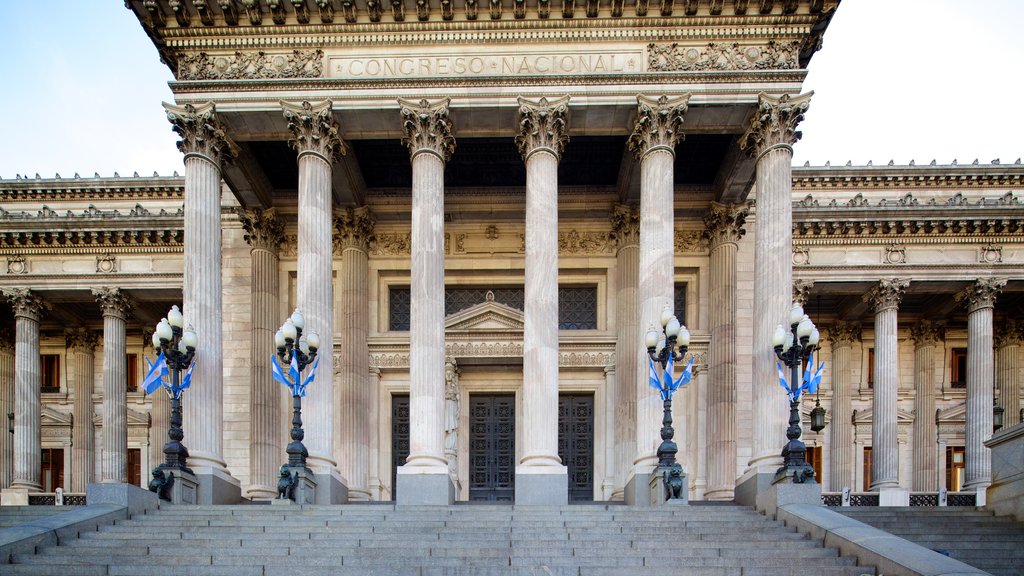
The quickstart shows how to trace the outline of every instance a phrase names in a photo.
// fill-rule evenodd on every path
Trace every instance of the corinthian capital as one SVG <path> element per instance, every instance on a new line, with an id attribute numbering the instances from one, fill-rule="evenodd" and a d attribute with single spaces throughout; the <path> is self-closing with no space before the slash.
<path id="1" fill-rule="evenodd" d="M 307 101 L 296 103 L 279 101 L 290 130 L 295 137 L 289 140 L 289 145 L 301 155 L 308 153 L 318 155 L 331 165 L 347 153 L 347 149 L 340 137 L 339 126 L 334 120 L 332 112 L 333 103 L 329 99 L 314 105 Z"/>
<path id="2" fill-rule="evenodd" d="M 684 116 L 688 108 L 689 94 L 670 99 L 664 95 L 656 100 L 646 96 L 638 95 L 638 116 L 632 133 L 627 142 L 636 159 L 640 160 L 650 152 L 657 150 L 664 150 L 674 155 L 675 145 L 683 138 L 682 127 Z"/>
<path id="3" fill-rule="evenodd" d="M 911 337 L 916 345 L 920 347 L 934 345 L 938 343 L 944 337 L 944 327 L 940 324 L 927 319 L 923 320 L 911 328 Z"/>
<path id="4" fill-rule="evenodd" d="M 792 289 L 792 298 L 793 302 L 798 303 L 802 306 L 806 306 L 809 297 L 815 281 L 806 279 L 793 280 Z"/>
<path id="5" fill-rule="evenodd" d="M 793 97 L 787 94 L 775 97 L 764 93 L 760 94 L 756 111 L 747 130 L 738 143 L 741 149 L 752 155 L 758 156 L 775 147 L 780 146 L 791 150 L 791 146 L 802 137 L 802 133 L 795 129 L 808 109 L 813 92 Z"/>
<path id="6" fill-rule="evenodd" d="M 890 308 L 898 308 L 907 287 L 909 287 L 909 280 L 895 279 L 883 279 L 863 297 L 864 301 L 871 304 L 877 313 Z"/>
<path id="7" fill-rule="evenodd" d="M 422 152 L 431 153 L 439 157 L 442 161 L 447 162 L 453 153 L 456 145 L 453 135 L 453 125 L 449 117 L 449 111 L 450 97 L 431 103 L 424 99 L 416 103 L 402 99 L 398 100 L 400 106 L 404 133 L 403 142 L 409 150 L 412 158 Z"/>
<path id="8" fill-rule="evenodd" d="M 712 248 L 724 243 L 734 243 L 740 240 L 745 234 L 744 224 L 746 218 L 749 214 L 749 207 L 745 204 L 737 204 L 731 205 L 712 202 L 709 211 L 704 217 L 705 229 L 702 236 L 708 240 Z"/>
<path id="9" fill-rule="evenodd" d="M 5 288 L 1 290 L 3 295 L 9 301 L 14 311 L 15 317 L 24 317 L 38 322 L 42 314 L 43 310 L 47 307 L 45 302 L 36 294 L 27 288 Z"/>
<path id="10" fill-rule="evenodd" d="M 110 287 L 102 287 L 92 289 L 93 294 L 99 304 L 104 316 L 113 316 L 125 320 L 132 307 L 131 299 L 118 288 Z"/>
<path id="11" fill-rule="evenodd" d="M 278 216 L 275 208 L 263 209 L 256 208 L 251 210 L 239 210 L 238 215 L 245 231 L 244 240 L 254 249 L 261 249 L 276 253 L 284 240 L 284 223 Z"/>
<path id="12" fill-rule="evenodd" d="M 87 353 L 94 351 L 98 343 L 98 336 L 96 332 L 83 327 L 77 327 L 65 329 L 66 347 L 71 350 L 80 350 Z"/>
<path id="13" fill-rule="evenodd" d="M 850 345 L 860 339 L 862 329 L 860 323 L 848 322 L 840 320 L 827 328 L 826 335 L 827 339 L 831 341 L 834 347 L 846 345 Z"/>
<path id="14" fill-rule="evenodd" d="M 224 162 L 229 162 L 236 156 L 235 147 L 226 136 L 225 129 L 216 114 L 215 105 L 211 102 L 197 106 L 189 104 L 179 106 L 163 103 L 173 129 L 181 139 L 177 143 L 177 147 L 186 156 L 200 156 L 219 166 Z"/>
<path id="15" fill-rule="evenodd" d="M 374 228 L 376 221 L 369 208 L 364 206 L 357 208 L 348 208 L 334 219 L 334 223 L 336 231 L 336 242 L 339 249 L 354 248 L 367 252 L 369 247 L 369 243 L 374 239 Z"/>
<path id="16" fill-rule="evenodd" d="M 975 282 L 958 293 L 955 297 L 957 302 L 963 303 L 966 306 L 969 313 L 978 310 L 986 308 L 993 308 L 996 297 L 1001 290 L 1007 283 L 1007 279 L 1001 278 L 988 277 L 986 278 L 980 278 Z"/>
<path id="17" fill-rule="evenodd" d="M 611 235 L 616 242 L 619 248 L 626 246 L 639 244 L 640 217 L 639 211 L 635 206 L 623 205 L 619 204 L 614 206 L 612 214 L 610 218 L 612 227 Z"/>
<path id="18" fill-rule="evenodd" d="M 532 101 L 519 96 L 518 100 L 519 132 L 515 139 L 516 146 L 525 161 L 532 153 L 539 151 L 548 151 L 560 160 L 568 141 L 567 126 L 568 104 L 570 97 L 566 95 L 549 102 L 545 97 L 537 101 Z"/>
<path id="19" fill-rule="evenodd" d="M 996 325 L 994 344 L 998 347 L 1017 345 L 1024 344 L 1024 323 L 1012 318 L 1007 318 Z"/>

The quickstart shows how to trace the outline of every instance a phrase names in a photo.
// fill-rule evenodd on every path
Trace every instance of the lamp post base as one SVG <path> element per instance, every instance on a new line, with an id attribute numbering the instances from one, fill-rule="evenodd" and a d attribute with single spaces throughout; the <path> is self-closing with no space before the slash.
<path id="1" fill-rule="evenodd" d="M 688 505 L 688 477 L 680 465 L 677 464 L 667 468 L 658 466 L 650 477 L 649 481 L 650 497 L 650 503 L 655 506 L 666 505 Z"/>

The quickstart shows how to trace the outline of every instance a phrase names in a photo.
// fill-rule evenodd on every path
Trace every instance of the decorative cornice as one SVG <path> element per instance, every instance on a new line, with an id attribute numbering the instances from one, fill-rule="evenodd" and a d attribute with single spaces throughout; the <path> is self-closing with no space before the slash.
<path id="1" fill-rule="evenodd" d="M 814 281 L 805 279 L 797 279 L 793 281 L 792 288 L 792 298 L 793 302 L 798 303 L 802 306 L 805 306 L 812 290 L 814 285 Z"/>
<path id="2" fill-rule="evenodd" d="M 643 95 L 637 95 L 638 113 L 633 130 L 627 142 L 628 147 L 638 161 L 649 153 L 658 150 L 666 151 L 673 155 L 676 144 L 683 138 L 682 127 L 684 116 L 688 108 L 689 93 L 670 99 L 665 94 L 656 100 Z"/>
<path id="3" fill-rule="evenodd" d="M 337 233 L 335 237 L 336 251 L 341 251 L 347 248 L 354 248 L 367 253 L 370 245 L 374 240 L 374 228 L 377 221 L 369 208 L 364 206 L 357 208 L 347 208 L 334 219 L 334 226 Z"/>
<path id="4" fill-rule="evenodd" d="M 40 221 L 25 222 L 19 229 L 0 230 L 0 251 L 11 249 L 28 253 L 52 252 L 56 250 L 61 253 L 108 253 L 113 250 L 120 253 L 137 251 L 142 248 L 148 251 L 179 251 L 183 246 L 183 226 L 179 219 L 175 226 L 167 227 L 163 221 L 160 226 L 147 229 L 127 229 L 112 226 L 104 228 L 73 230 L 55 230 L 51 223 Z"/>
<path id="5" fill-rule="evenodd" d="M 244 239 L 253 249 L 261 249 L 276 253 L 284 240 L 284 222 L 279 218 L 276 208 L 263 209 L 256 208 L 251 210 L 238 209 L 238 216 L 245 232 Z"/>
<path id="6" fill-rule="evenodd" d="M 98 345 L 98 334 L 94 331 L 88 329 L 84 327 L 76 327 L 74 328 L 67 328 L 65 332 L 66 346 L 69 350 L 78 351 L 85 353 L 92 353 Z"/>
<path id="7" fill-rule="evenodd" d="M 237 51 L 232 54 L 211 54 L 204 52 L 184 54 L 178 58 L 176 78 L 180 80 L 226 80 L 245 79 L 322 78 L 324 54 L 322 50 L 294 50 L 287 53 L 269 53 L 262 51 Z"/>
<path id="8" fill-rule="evenodd" d="M 193 155 L 205 158 L 219 167 L 222 163 L 231 161 L 236 155 L 235 148 L 226 135 L 225 128 L 217 116 L 214 103 L 209 102 L 196 106 L 189 104 L 179 106 L 163 103 L 172 126 L 181 139 L 177 144 L 178 149 L 183 153 L 186 159 Z"/>
<path id="9" fill-rule="evenodd" d="M 896 278 L 880 280 L 878 285 L 872 288 L 868 293 L 863 296 L 864 301 L 870 303 L 874 308 L 876 313 L 889 309 L 898 308 L 906 289 L 909 287 L 910 281 Z"/>
<path id="10" fill-rule="evenodd" d="M 333 101 L 325 100 L 315 104 L 305 101 L 298 103 L 280 101 L 288 127 L 295 137 L 287 142 L 301 156 L 308 153 L 317 155 L 330 164 L 339 161 L 347 152 L 347 147 L 340 137 L 339 126 L 332 116 Z"/>
<path id="11" fill-rule="evenodd" d="M 27 202 L 101 200 L 162 199 L 182 200 L 184 193 L 184 179 L 176 174 L 172 176 L 132 177 L 111 177 L 73 178 L 0 180 L 0 201 L 5 203 L 14 202 Z"/>
<path id="12" fill-rule="evenodd" d="M 932 346 L 943 340 L 945 331 L 945 327 L 943 324 L 931 321 L 932 320 L 923 319 L 911 328 L 911 337 L 917 347 Z"/>
<path id="13" fill-rule="evenodd" d="M 965 305 L 969 313 L 986 308 L 993 308 L 997 296 L 1007 282 L 1006 278 L 989 277 L 979 278 L 979 279 L 959 292 L 955 297 L 956 301 Z"/>
<path id="14" fill-rule="evenodd" d="M 15 317 L 20 317 L 29 319 L 38 322 L 44 310 L 50 307 L 36 293 L 27 288 L 0 288 L 0 292 L 9 302 L 14 310 Z"/>
<path id="15" fill-rule="evenodd" d="M 745 234 L 744 224 L 749 213 L 749 206 L 745 204 L 735 204 L 731 205 L 712 202 L 709 211 L 704 217 L 705 230 L 703 234 L 712 249 L 722 244 L 738 242 Z"/>
<path id="16" fill-rule="evenodd" d="M 751 70 L 784 69 L 799 69 L 798 60 L 800 41 L 779 41 L 771 40 L 763 44 L 720 43 L 712 42 L 704 46 L 681 46 L 677 43 L 659 44 L 652 43 L 648 45 L 648 70 L 661 71 Z"/>
<path id="17" fill-rule="evenodd" d="M 759 95 L 759 102 L 747 130 L 739 140 L 740 148 L 753 156 L 759 157 L 770 150 L 779 147 L 792 151 L 792 146 L 803 134 L 796 129 L 809 107 L 810 100 L 814 91 L 794 97 L 788 94 L 774 96 L 763 93 Z"/>
<path id="18" fill-rule="evenodd" d="M 996 347 L 1020 345 L 1024 344 L 1024 323 L 1014 318 L 1006 318 L 999 322 L 995 326 L 994 342 Z"/>
<path id="19" fill-rule="evenodd" d="M 638 208 L 634 206 L 618 204 L 614 206 L 610 219 L 612 227 L 611 236 L 619 249 L 629 246 L 639 246 L 640 215 Z"/>
<path id="20" fill-rule="evenodd" d="M 439 157 L 443 162 L 447 162 L 455 150 L 456 142 L 453 136 L 453 125 L 449 117 L 450 97 L 431 103 L 425 99 L 415 102 L 399 99 L 404 136 L 402 142 L 409 150 L 411 159 L 421 153 L 431 153 Z"/>
<path id="21" fill-rule="evenodd" d="M 874 189 L 941 188 L 952 188 L 957 189 L 991 187 L 995 188 L 1018 187 L 1024 185 L 1024 164 L 955 165 L 912 165 L 903 166 L 815 166 L 793 167 L 793 191 L 808 190 L 828 190 L 858 188 Z"/>
<path id="22" fill-rule="evenodd" d="M 560 159 L 569 140 L 567 123 L 569 96 L 565 95 L 549 102 L 545 97 L 536 102 L 519 96 L 517 100 L 519 104 L 518 114 L 519 120 L 519 131 L 515 138 L 517 148 L 525 161 L 535 152 L 546 151 L 552 154 L 556 159 Z"/>
<path id="23" fill-rule="evenodd" d="M 118 318 L 122 320 L 127 320 L 128 315 L 133 307 L 132 301 L 128 295 L 123 292 L 120 288 L 112 287 L 99 287 L 92 289 L 92 293 L 99 304 L 104 317 L 111 316 Z"/>
<path id="24" fill-rule="evenodd" d="M 838 346 L 851 345 L 861 339 L 862 326 L 858 323 L 839 320 L 827 328 L 826 333 L 826 338 L 832 342 L 833 349 Z"/>

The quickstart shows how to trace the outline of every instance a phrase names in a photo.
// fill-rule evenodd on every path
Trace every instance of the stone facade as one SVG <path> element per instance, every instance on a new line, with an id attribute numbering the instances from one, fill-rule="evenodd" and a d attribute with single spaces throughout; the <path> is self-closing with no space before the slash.
<path id="1" fill-rule="evenodd" d="M 150 330 L 174 303 L 181 305 L 203 348 L 184 405 L 184 433 L 206 502 L 273 497 L 274 469 L 284 461 L 291 401 L 268 374 L 274 329 L 298 306 L 323 342 L 322 359 L 302 412 L 319 501 L 407 499 L 410 503 L 469 499 L 475 488 L 474 397 L 512 396 L 510 474 L 532 493 L 577 480 L 572 470 L 589 465 L 589 498 L 639 500 L 655 462 L 662 406 L 648 384 L 643 335 L 669 305 L 692 332 L 693 381 L 674 397 L 675 436 L 691 499 L 739 499 L 778 466 L 787 416 L 768 343 L 794 297 L 823 331 L 819 356 L 827 365 L 819 395 L 804 399 L 804 419 L 817 401 L 828 410 L 828 427 L 803 433 L 825 490 L 982 488 L 991 480 L 984 443 L 991 434 L 993 401 L 1013 424 L 1021 420 L 1021 337 L 1014 313 L 1024 300 L 1024 165 L 791 166 L 791 149 L 811 100 L 799 87 L 837 2 L 694 2 L 649 9 L 647 1 L 574 4 L 552 11 L 546 2 L 480 7 L 475 3 L 345 5 L 331 20 L 294 2 L 229 10 L 185 0 L 172 12 L 159 2 L 128 2 L 176 75 L 168 118 L 181 139 L 185 176 L 0 180 L 0 284 L 10 304 L 0 318 L 9 336 L 0 343 L 0 405 L 14 414 L 12 442 L 0 443 L 2 489 L 44 490 L 37 458 L 62 454 L 65 490 L 92 478 L 120 480 L 122 472 L 144 484 L 166 438 L 167 401 L 127 387 L 143 378 Z M 559 396 L 577 395 L 593 402 L 581 457 L 559 444 Z M 132 305 L 99 305 L 91 289 L 102 286 Z M 883 297 L 896 278 L 901 298 Z"/>

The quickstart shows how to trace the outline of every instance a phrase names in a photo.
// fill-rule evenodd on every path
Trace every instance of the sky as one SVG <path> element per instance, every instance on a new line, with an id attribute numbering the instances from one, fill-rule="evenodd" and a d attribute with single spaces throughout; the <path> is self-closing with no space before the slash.
<path id="1" fill-rule="evenodd" d="M 805 137 L 795 146 L 794 163 L 824 164 L 908 162 L 970 163 L 974 161 L 1012 163 L 1024 153 L 1024 0 L 844 0 L 827 31 L 822 50 L 812 58 L 804 88 L 816 92 L 801 128 Z M 0 27 L 0 178 L 39 174 L 45 177 L 99 174 L 103 176 L 182 172 L 182 158 L 160 102 L 173 100 L 167 84 L 173 77 L 134 16 L 117 0 L 51 0 L 42 9 L 33 2 L 6 2 Z"/>

